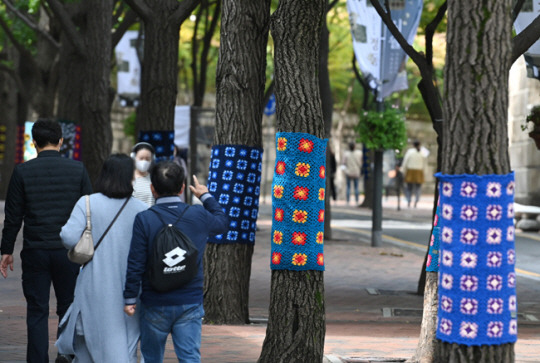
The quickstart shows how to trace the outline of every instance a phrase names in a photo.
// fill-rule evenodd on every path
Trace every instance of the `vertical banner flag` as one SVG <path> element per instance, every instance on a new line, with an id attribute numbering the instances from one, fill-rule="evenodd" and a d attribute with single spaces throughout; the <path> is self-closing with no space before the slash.
<path id="1" fill-rule="evenodd" d="M 517 34 L 523 31 L 540 13 L 540 2 L 525 1 L 519 14 L 514 23 L 514 26 Z M 538 40 L 524 53 L 527 69 L 527 77 L 540 79 L 540 40 Z"/>
<path id="2" fill-rule="evenodd" d="M 126 32 L 118 44 L 115 49 L 117 64 L 117 92 L 122 106 L 137 106 L 140 92 L 140 83 L 141 67 L 137 53 L 138 31 L 126 31 Z"/>
<path id="3" fill-rule="evenodd" d="M 373 89 L 379 89 L 381 99 L 394 92 L 408 88 L 405 66 L 407 56 L 381 19 L 369 0 L 348 0 L 347 4 L 354 50 L 359 67 Z M 390 0 L 391 18 L 409 44 L 413 42 L 419 23 L 423 6 L 422 0 Z"/>

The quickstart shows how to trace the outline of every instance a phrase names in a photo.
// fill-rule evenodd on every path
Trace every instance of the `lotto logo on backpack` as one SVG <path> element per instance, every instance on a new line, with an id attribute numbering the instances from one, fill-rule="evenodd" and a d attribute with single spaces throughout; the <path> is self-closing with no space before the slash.
<path id="1" fill-rule="evenodd" d="M 175 266 L 185 260 L 184 256 L 187 252 L 179 247 L 177 247 L 164 255 L 167 257 L 162 261 L 168 266 L 164 268 L 163 272 L 166 274 L 170 273 L 181 272 L 185 270 L 185 266 Z"/>
<path id="2" fill-rule="evenodd" d="M 173 224 L 167 224 L 159 213 L 152 208 L 152 209 L 163 223 L 163 226 L 154 239 L 148 261 L 148 275 L 150 284 L 155 291 L 160 292 L 167 292 L 177 289 L 190 282 L 196 275 L 198 271 L 198 251 L 189 237 L 175 226 L 181 219 L 187 208 Z"/>

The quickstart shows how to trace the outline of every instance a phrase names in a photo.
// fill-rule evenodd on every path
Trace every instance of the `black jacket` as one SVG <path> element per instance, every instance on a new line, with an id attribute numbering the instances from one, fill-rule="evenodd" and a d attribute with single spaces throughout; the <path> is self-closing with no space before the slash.
<path id="1" fill-rule="evenodd" d="M 23 238 L 23 248 L 41 248 L 48 249 L 63 248 L 59 234 L 62 226 L 66 223 L 77 200 L 83 195 L 90 194 L 92 190 L 91 183 L 86 170 L 81 162 L 63 158 L 58 151 L 46 150 L 39 153 L 38 157 L 16 166 L 11 177 L 7 193 L 5 205 L 5 218 L 0 250 L 2 254 L 13 254 L 14 244 L 24 219 Z"/>

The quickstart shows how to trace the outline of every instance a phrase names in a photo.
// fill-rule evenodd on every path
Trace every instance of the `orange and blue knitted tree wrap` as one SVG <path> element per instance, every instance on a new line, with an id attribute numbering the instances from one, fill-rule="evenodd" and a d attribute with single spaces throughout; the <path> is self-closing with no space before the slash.
<path id="1" fill-rule="evenodd" d="M 325 168 L 327 139 L 322 140 L 310 134 L 304 133 L 281 132 L 276 134 L 276 161 L 272 189 L 272 197 L 273 217 L 271 237 L 271 270 L 324 270 L 324 255 L 323 250 L 324 232 Z"/>
<path id="2" fill-rule="evenodd" d="M 436 337 L 442 341 L 470 346 L 497 345 L 516 342 L 517 336 L 517 306 L 516 295 L 514 215 L 514 174 L 498 175 L 444 175 L 436 174 L 440 181 L 440 235 L 439 298 L 438 319 Z"/>

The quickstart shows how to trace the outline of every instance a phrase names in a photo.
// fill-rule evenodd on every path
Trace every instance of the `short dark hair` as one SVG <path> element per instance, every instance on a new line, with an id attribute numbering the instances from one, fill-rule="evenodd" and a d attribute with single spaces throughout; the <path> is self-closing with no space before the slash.
<path id="1" fill-rule="evenodd" d="M 62 130 L 60 125 L 57 121 L 47 118 L 39 118 L 34 124 L 32 128 L 32 138 L 40 149 L 50 144 L 53 145 L 58 145 L 62 136 Z"/>
<path id="2" fill-rule="evenodd" d="M 151 172 L 151 182 L 155 191 L 159 197 L 171 196 L 175 196 L 179 194 L 185 181 L 184 169 L 176 163 L 172 161 L 162 161 L 155 165 Z"/>
<path id="3" fill-rule="evenodd" d="M 122 199 L 131 196 L 133 193 L 133 187 L 134 163 L 132 158 L 124 154 L 112 154 L 104 162 L 100 173 L 96 180 L 94 191 L 101 193 L 110 198 Z"/>

